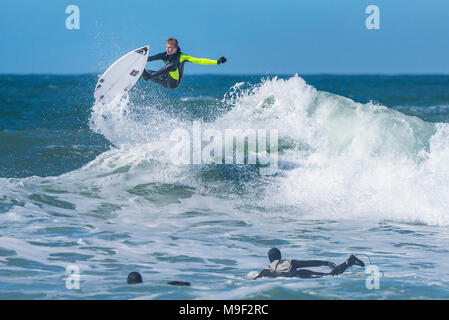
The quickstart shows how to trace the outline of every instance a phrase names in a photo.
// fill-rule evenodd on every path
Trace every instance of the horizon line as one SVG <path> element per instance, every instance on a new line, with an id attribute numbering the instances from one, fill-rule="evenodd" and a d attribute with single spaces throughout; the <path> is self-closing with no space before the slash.
<path id="1" fill-rule="evenodd" d="M 449 73 L 332 73 L 322 72 L 320 73 L 278 73 L 280 74 L 272 73 L 228 73 L 224 74 L 210 73 L 197 73 L 184 75 L 184 77 L 197 76 L 292 76 L 296 75 L 301 76 L 449 76 Z M 90 72 L 84 73 L 0 73 L 0 76 L 96 76 L 102 73 Z"/>

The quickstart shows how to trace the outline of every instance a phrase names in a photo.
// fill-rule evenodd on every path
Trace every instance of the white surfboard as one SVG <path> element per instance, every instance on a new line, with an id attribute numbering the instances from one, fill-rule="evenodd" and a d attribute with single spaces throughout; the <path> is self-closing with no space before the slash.
<path id="1" fill-rule="evenodd" d="M 107 104 L 117 97 L 127 93 L 136 83 L 139 79 L 146 65 L 149 52 L 149 47 L 148 45 L 132 51 L 123 56 L 116 61 L 106 70 L 97 83 L 94 93 L 95 103 Z"/>

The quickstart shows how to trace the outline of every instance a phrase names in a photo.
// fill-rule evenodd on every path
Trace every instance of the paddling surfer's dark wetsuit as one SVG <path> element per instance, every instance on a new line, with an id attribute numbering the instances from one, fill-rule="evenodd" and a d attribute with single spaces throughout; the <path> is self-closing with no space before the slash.
<path id="1" fill-rule="evenodd" d="M 178 46 L 178 50 L 174 53 L 170 55 L 164 52 L 148 57 L 148 62 L 156 60 L 162 60 L 166 65 L 158 71 L 144 70 L 142 76 L 145 81 L 150 80 L 170 89 L 174 89 L 178 87 L 181 81 L 183 75 L 184 63 L 189 62 L 205 65 L 217 65 L 226 62 L 226 58 L 222 57 L 217 60 L 206 59 L 202 58 L 196 58 L 183 54 Z"/>
<path id="2" fill-rule="evenodd" d="M 353 255 L 352 255 L 343 263 L 337 266 L 333 263 L 328 261 L 314 261 L 282 260 L 280 251 L 276 248 L 272 248 L 268 253 L 270 264 L 268 268 L 261 271 L 254 279 L 257 279 L 263 277 L 268 277 L 272 278 L 281 277 L 313 278 L 319 278 L 330 275 L 334 276 L 342 274 L 347 268 L 356 265 L 363 267 L 365 264 Z M 319 267 L 321 266 L 327 266 L 333 270 L 329 273 L 317 272 L 305 269 L 301 269 L 299 268 L 312 267 Z"/>

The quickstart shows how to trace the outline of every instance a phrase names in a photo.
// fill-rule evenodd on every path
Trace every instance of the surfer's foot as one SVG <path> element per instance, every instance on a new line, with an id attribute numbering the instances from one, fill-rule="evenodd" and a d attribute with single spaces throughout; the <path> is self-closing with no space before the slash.
<path id="1" fill-rule="evenodd" d="M 363 267 L 365 266 L 364 262 L 359 259 L 353 255 L 351 255 L 347 261 L 350 266 L 355 265 L 357 265 Z"/>

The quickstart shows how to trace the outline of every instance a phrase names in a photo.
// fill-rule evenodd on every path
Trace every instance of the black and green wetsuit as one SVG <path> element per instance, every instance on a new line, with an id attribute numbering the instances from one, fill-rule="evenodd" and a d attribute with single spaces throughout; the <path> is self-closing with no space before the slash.
<path id="1" fill-rule="evenodd" d="M 183 75 L 184 63 L 189 62 L 205 65 L 217 65 L 219 61 L 209 59 L 199 58 L 195 58 L 182 53 L 180 48 L 178 48 L 177 52 L 173 54 L 169 55 L 165 52 L 164 52 L 148 57 L 148 62 L 156 60 L 163 60 L 166 65 L 158 71 L 144 70 L 142 77 L 145 81 L 150 80 L 170 89 L 174 89 L 178 87 L 181 81 Z"/>

